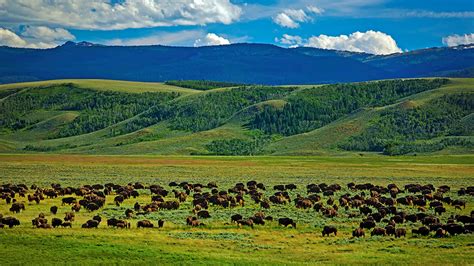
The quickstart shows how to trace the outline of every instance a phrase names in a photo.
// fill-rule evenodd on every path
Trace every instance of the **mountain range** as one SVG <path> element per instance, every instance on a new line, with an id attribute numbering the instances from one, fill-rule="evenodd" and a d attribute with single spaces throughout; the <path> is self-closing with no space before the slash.
<path id="1" fill-rule="evenodd" d="M 170 80 L 211 80 L 252 84 L 280 85 L 285 84 L 323 84 L 399 78 L 431 77 L 435 76 L 452 77 L 474 77 L 474 46 L 470 45 L 424 49 L 389 55 L 377 55 L 303 47 L 297 48 L 284 48 L 267 44 L 237 44 L 218 46 L 196 47 L 142 46 L 107 46 L 84 42 L 68 42 L 63 45 L 49 49 L 33 49 L 0 47 L 0 83 L 7 83 L 56 79 L 79 78 L 110 79 L 135 81 L 158 82 Z"/>

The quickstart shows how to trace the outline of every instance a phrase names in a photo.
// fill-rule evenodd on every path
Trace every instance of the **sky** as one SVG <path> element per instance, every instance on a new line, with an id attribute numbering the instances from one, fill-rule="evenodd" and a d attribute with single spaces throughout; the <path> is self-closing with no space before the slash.
<path id="1" fill-rule="evenodd" d="M 85 41 L 109 45 L 153 45 L 190 46 L 227 45 L 233 43 L 266 43 L 286 47 L 298 47 L 302 46 L 379 54 L 389 54 L 431 47 L 450 46 L 474 43 L 474 0 L 269 0 L 82 0 L 0 0 L 0 46 L 36 48 L 51 48 L 68 41 Z"/>

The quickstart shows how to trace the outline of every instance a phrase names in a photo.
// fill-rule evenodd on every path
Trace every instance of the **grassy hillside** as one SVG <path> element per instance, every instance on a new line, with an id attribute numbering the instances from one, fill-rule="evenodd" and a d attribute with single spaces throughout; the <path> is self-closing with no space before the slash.
<path id="1" fill-rule="evenodd" d="M 198 92 L 191 89 L 161 83 L 143 82 L 136 82 L 112 80 L 88 79 L 63 79 L 61 80 L 42 81 L 34 82 L 29 82 L 8 84 L 0 85 L 0 91 L 12 89 L 20 89 L 36 87 L 48 87 L 53 85 L 68 84 L 73 84 L 78 87 L 104 91 L 113 91 L 131 93 L 156 92 L 176 92 L 184 94 L 190 94 Z"/>
<path id="2" fill-rule="evenodd" d="M 147 83 L 101 80 L 62 80 L 0 85 L 0 153 L 33 153 L 37 152 L 95 154 L 254 155 L 306 155 L 335 154 L 342 155 L 375 153 L 392 155 L 418 153 L 470 153 L 474 152 L 473 119 L 474 79 L 412 79 L 408 80 L 392 80 L 362 83 L 308 86 L 285 86 L 281 87 L 252 85 L 214 89 L 210 87 L 203 91 L 156 83 Z M 185 81 L 177 84 L 190 85 Z"/>

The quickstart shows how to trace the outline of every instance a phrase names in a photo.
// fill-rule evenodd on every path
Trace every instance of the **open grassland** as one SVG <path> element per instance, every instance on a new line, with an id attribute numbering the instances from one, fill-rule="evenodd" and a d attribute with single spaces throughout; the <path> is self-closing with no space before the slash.
<path id="1" fill-rule="evenodd" d="M 73 84 L 80 88 L 92 89 L 102 91 L 113 91 L 131 93 L 158 92 L 177 92 L 183 94 L 190 94 L 200 92 L 195 90 L 175 86 L 167 85 L 163 83 L 143 82 L 120 81 L 116 80 L 85 79 L 84 79 L 64 79 L 60 80 L 56 80 L 32 82 L 16 83 L 0 85 L 0 90 L 19 89 L 25 88 L 46 87 L 54 85 L 67 84 Z"/>
<path id="2" fill-rule="evenodd" d="M 17 217 L 23 223 L 18 227 L 0 229 L 0 264 L 45 264 L 50 263 L 87 265 L 92 263 L 123 264 L 284 264 L 299 265 L 321 263 L 341 264 L 354 263 L 401 264 L 470 265 L 474 259 L 474 235 L 468 234 L 439 238 L 416 236 L 410 230 L 420 225 L 407 223 L 402 225 L 409 230 L 407 236 L 399 239 L 392 237 L 371 237 L 369 231 L 363 239 L 352 238 L 351 231 L 358 226 L 360 218 L 350 220 L 347 216 L 355 210 L 341 210 L 336 218 L 326 218 L 312 210 L 295 209 L 294 204 L 275 206 L 264 212 L 274 217 L 291 217 L 298 222 L 297 229 L 280 227 L 275 221 L 253 228 L 239 228 L 229 220 L 230 214 L 239 213 L 247 217 L 262 209 L 249 199 L 244 207 L 228 208 L 212 206 L 208 209 L 212 217 L 202 221 L 207 225 L 197 228 L 191 228 L 185 224 L 185 218 L 191 214 L 191 197 L 176 210 L 162 210 L 131 218 L 132 229 L 108 229 L 103 220 L 98 229 L 81 229 L 80 225 L 97 213 L 104 219 L 114 217 L 123 219 L 125 210 L 132 207 L 135 202 L 145 203 L 150 202 L 150 190 L 142 189 L 138 198 L 126 200 L 120 207 L 113 203 L 113 195 L 107 196 L 106 205 L 98 211 L 90 212 L 83 209 L 77 213 L 72 228 L 33 229 L 30 221 L 42 211 L 50 221 L 54 217 L 63 218 L 65 212 L 70 211 L 70 206 L 61 204 L 61 197 L 42 201 L 38 204 L 25 202 L 26 210 L 16 215 L 9 212 L 4 200 L 0 200 L 0 213 Z M 449 185 L 452 189 L 446 196 L 457 197 L 456 191 L 461 187 L 472 186 L 474 182 L 474 156 L 429 156 L 385 157 L 374 156 L 354 157 L 227 157 L 140 156 L 31 155 L 0 154 L 0 183 L 31 184 L 47 187 L 53 182 L 68 186 L 111 182 L 124 185 L 130 182 L 142 182 L 146 184 L 159 184 L 170 190 L 168 183 L 172 181 L 183 181 L 204 183 L 214 181 L 224 190 L 239 182 L 254 180 L 267 184 L 267 196 L 273 194 L 272 185 L 294 183 L 299 189 L 289 192 L 292 199 L 299 193 L 306 195 L 305 186 L 310 183 L 339 183 L 344 189 L 335 196 L 349 192 L 345 185 L 349 182 L 383 185 L 394 183 L 400 186 L 410 183 Z M 440 217 L 444 223 L 452 214 L 468 215 L 474 208 L 474 198 L 467 196 L 462 196 L 467 202 L 467 208 L 459 210 L 447 205 L 447 212 Z M 136 221 L 147 218 L 155 223 L 159 219 L 165 219 L 164 228 L 136 229 Z M 336 225 L 339 231 L 337 236 L 321 237 L 321 228 L 326 225 Z M 48 208 L 53 205 L 60 207 L 57 216 L 50 214 Z M 414 212 L 414 207 L 399 206 L 403 210 Z"/>

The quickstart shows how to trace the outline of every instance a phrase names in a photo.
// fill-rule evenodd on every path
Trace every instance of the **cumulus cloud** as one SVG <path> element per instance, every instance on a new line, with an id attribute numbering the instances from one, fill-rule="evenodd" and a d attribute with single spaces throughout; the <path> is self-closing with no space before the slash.
<path id="1" fill-rule="evenodd" d="M 64 29 L 60 28 L 50 28 L 43 26 L 27 26 L 23 31 L 21 34 L 24 37 L 28 38 L 32 38 L 38 40 L 49 42 L 54 41 L 62 41 L 73 40 L 76 38 L 70 32 Z"/>
<path id="2" fill-rule="evenodd" d="M 209 33 L 202 39 L 197 39 L 194 44 L 195 47 L 203 46 L 222 45 L 229 45 L 230 43 L 231 42 L 227 39 L 223 37 L 217 35 L 213 33 Z"/>
<path id="3" fill-rule="evenodd" d="M 7 29 L 1 28 L 0 29 L 0 46 L 19 47 L 25 47 L 28 43 L 20 37 L 15 33 Z"/>
<path id="4" fill-rule="evenodd" d="M 281 27 L 292 28 L 292 29 L 300 27 L 300 23 L 311 21 L 313 20 L 312 14 L 321 15 L 324 11 L 324 10 L 315 6 L 311 5 L 306 7 L 306 11 L 302 9 L 287 9 L 282 12 L 278 13 L 274 18 L 273 16 L 273 22 L 281 26 Z"/>
<path id="5" fill-rule="evenodd" d="M 38 48 L 42 49 L 55 47 L 65 41 L 70 40 L 74 40 L 75 38 L 70 32 L 64 29 L 60 28 L 50 29 L 52 28 L 45 27 L 28 27 L 24 28 L 22 32 L 18 34 L 8 29 L 0 28 L 0 46 L 5 46 L 21 48 Z"/>
<path id="6" fill-rule="evenodd" d="M 242 12 L 240 7 L 233 4 L 228 0 L 141 0 L 125 0 L 114 2 L 107 0 L 90 1 L 86 0 L 71 0 L 67 1 L 49 0 L 0 0 L 0 22 L 9 23 L 18 23 L 34 25 L 60 25 L 67 28 L 102 30 L 113 30 L 131 28 L 136 28 L 179 25 L 204 25 L 210 23 L 218 23 L 229 24 L 240 18 Z"/>
<path id="7" fill-rule="evenodd" d="M 309 12 L 317 14 L 322 14 L 324 11 L 324 9 L 311 5 L 312 6 L 308 6 L 307 9 Z"/>
<path id="8" fill-rule="evenodd" d="M 303 39 L 298 36 L 283 35 L 282 39 L 277 39 L 280 43 L 289 45 L 292 47 L 300 46 L 347 51 L 358 52 L 363 52 L 373 54 L 389 54 L 403 52 L 398 46 L 395 40 L 389 35 L 382 32 L 370 30 L 366 32 L 355 32 L 349 35 L 329 36 L 325 35 L 313 36 L 307 39 Z"/>
<path id="9" fill-rule="evenodd" d="M 201 30 L 185 30 L 184 31 L 174 32 L 161 32 L 157 33 L 147 36 L 135 38 L 123 39 L 116 39 L 108 40 L 102 43 L 107 45 L 128 46 L 153 45 L 192 45 L 197 38 L 201 38 L 204 34 Z"/>
<path id="10" fill-rule="evenodd" d="M 448 46 L 450 47 L 454 46 L 470 44 L 474 43 L 474 33 L 470 33 L 472 34 L 456 35 L 451 35 L 443 38 L 442 40 L 443 44 Z"/>
<path id="11" fill-rule="evenodd" d="M 294 36 L 286 34 L 285 34 L 281 37 L 283 38 L 275 38 L 275 41 L 288 46 L 291 48 L 295 48 L 302 45 L 303 41 L 303 38 L 299 36 Z"/>
<path id="12" fill-rule="evenodd" d="M 306 11 L 302 9 L 287 9 L 279 13 L 273 18 L 273 22 L 283 27 L 290 28 L 298 28 L 300 25 L 300 23 L 311 21 L 314 19 L 307 13 L 318 14 L 322 14 L 324 10 L 315 6 L 307 6 Z"/>

